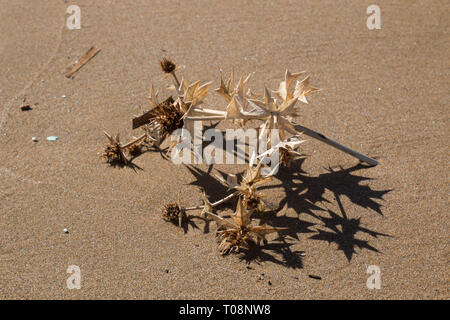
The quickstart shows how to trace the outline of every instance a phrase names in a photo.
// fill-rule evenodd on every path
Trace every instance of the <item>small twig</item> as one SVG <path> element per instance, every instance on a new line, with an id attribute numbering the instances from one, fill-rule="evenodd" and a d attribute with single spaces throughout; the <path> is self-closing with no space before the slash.
<path id="1" fill-rule="evenodd" d="M 69 78 L 82 67 L 100 51 L 101 49 L 93 47 L 91 47 L 79 60 L 76 64 L 73 65 L 70 69 L 65 75 L 68 79 Z"/>

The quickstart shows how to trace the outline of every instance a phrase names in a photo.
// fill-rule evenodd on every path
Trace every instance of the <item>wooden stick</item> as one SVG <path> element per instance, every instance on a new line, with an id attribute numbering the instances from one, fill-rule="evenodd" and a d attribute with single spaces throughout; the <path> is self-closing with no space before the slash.
<path id="1" fill-rule="evenodd" d="M 302 132 L 307 135 L 318 140 L 323 142 L 333 147 L 349 154 L 354 157 L 358 158 L 358 159 L 367 163 L 374 166 L 378 165 L 378 161 L 376 161 L 376 160 L 359 153 L 328 138 L 322 134 L 319 133 L 307 128 L 300 125 L 294 125 L 295 129 L 300 132 Z"/>
<path id="2" fill-rule="evenodd" d="M 98 53 L 101 49 L 93 47 L 91 47 L 79 60 L 76 64 L 73 65 L 70 69 L 65 75 L 68 79 L 69 78 L 83 66 Z"/>

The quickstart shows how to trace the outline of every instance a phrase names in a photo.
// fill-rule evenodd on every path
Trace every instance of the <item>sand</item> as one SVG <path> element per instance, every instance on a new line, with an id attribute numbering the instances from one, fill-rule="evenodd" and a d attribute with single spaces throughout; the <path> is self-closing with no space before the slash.
<path id="1" fill-rule="evenodd" d="M 382 13 L 382 30 L 368 30 L 366 9 L 373 1 L 242 1 L 233 4 L 220 1 L 75 1 L 81 9 L 82 29 L 69 31 L 65 26 L 67 3 L 63 1 L 0 1 L 0 180 L 0 297 L 6 299 L 427 299 L 449 299 L 449 218 L 448 214 L 449 104 L 449 5 L 447 1 L 377 1 Z M 131 129 L 131 117 L 147 107 L 145 99 L 152 81 L 165 97 L 168 80 L 161 74 L 157 61 L 167 55 L 186 68 L 180 72 L 189 80 L 217 81 L 219 68 L 228 73 L 233 66 L 239 74 L 256 71 L 249 87 L 260 94 L 264 84 L 275 89 L 287 68 L 292 71 L 310 70 L 313 84 L 325 89 L 311 97 L 309 105 L 302 105 L 297 121 L 381 162 L 372 169 L 359 165 L 357 160 L 310 138 L 301 150 L 309 156 L 290 171 L 284 171 L 265 192 L 272 203 L 289 206 L 284 216 L 269 216 L 269 224 L 289 226 L 284 244 L 272 237 L 265 249 L 246 260 L 240 255 L 219 256 L 212 223 L 206 231 L 204 223 L 195 220 L 186 233 L 160 218 L 162 205 L 176 200 L 186 206 L 199 205 L 202 196 L 196 185 L 204 186 L 213 201 L 222 195 L 217 184 L 208 177 L 206 164 L 189 169 L 164 160 L 159 153 L 145 153 L 133 162 L 143 170 L 110 167 L 100 162 L 99 153 L 106 142 L 103 132 L 120 133 L 124 140 L 140 133 Z M 102 51 L 68 80 L 63 73 L 93 45 Z M 77 264 L 81 271 L 81 290 L 67 289 L 68 266 Z M 368 266 L 377 265 L 381 272 L 381 290 L 366 288 Z M 222 170 L 235 173 L 244 170 L 243 166 L 216 166 Z M 33 109 L 26 112 L 19 110 L 24 96 Z M 212 94 L 208 103 L 216 104 L 221 100 Z M 55 143 L 45 139 L 52 135 L 60 137 Z"/>

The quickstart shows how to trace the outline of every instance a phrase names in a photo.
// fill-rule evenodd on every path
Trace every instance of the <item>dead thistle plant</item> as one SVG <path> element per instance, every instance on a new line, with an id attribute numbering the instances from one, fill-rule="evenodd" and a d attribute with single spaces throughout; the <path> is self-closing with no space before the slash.
<path id="1" fill-rule="evenodd" d="M 266 225 L 260 226 L 255 226 L 251 225 L 251 212 L 244 207 L 241 195 L 238 199 L 237 207 L 235 212 L 232 216 L 232 220 L 227 220 L 215 214 L 208 212 L 207 214 L 215 220 L 218 224 L 217 235 L 219 242 L 219 250 L 222 255 L 239 252 L 241 248 L 248 249 L 250 244 L 253 243 L 260 245 L 261 241 L 266 242 L 266 235 L 275 232 L 285 230 L 288 228 L 272 227 Z"/>
<path id="2" fill-rule="evenodd" d="M 183 78 L 180 83 L 176 74 L 177 67 L 171 60 L 164 58 L 160 63 L 162 71 L 168 74 L 172 75 L 177 96 L 175 100 L 170 96 L 160 103 L 158 100 L 158 92 L 155 93 L 153 85 L 151 87 L 150 96 L 148 99 L 151 109 L 140 116 L 133 118 L 133 129 L 146 125 L 146 133 L 155 140 L 155 145 L 159 147 L 166 137 L 171 134 L 177 129 L 186 128 L 184 120 L 189 109 L 202 104 L 204 99 L 208 93 L 210 82 L 200 86 L 199 80 L 189 86 Z"/>
<path id="3" fill-rule="evenodd" d="M 105 147 L 103 151 L 101 156 L 104 162 L 108 163 L 111 165 L 127 165 L 130 161 L 126 155 L 125 152 L 129 153 L 137 150 L 141 151 L 143 142 L 147 135 L 143 135 L 140 137 L 132 139 L 131 141 L 125 144 L 121 144 L 119 134 L 113 136 L 104 131 L 105 136 L 108 138 L 109 142 Z"/>
<path id="4" fill-rule="evenodd" d="M 163 211 L 161 216 L 165 221 L 170 222 L 181 227 L 184 219 L 186 218 L 186 210 L 177 203 L 169 203 L 164 206 Z"/>

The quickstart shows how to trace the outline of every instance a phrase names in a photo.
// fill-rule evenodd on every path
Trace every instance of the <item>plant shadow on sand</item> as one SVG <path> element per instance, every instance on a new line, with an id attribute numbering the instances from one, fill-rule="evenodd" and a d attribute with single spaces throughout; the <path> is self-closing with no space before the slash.
<path id="1" fill-rule="evenodd" d="M 135 172 L 137 172 L 137 170 L 142 171 L 144 171 L 144 169 L 137 165 L 132 162 L 137 156 L 132 158 L 126 163 L 119 161 L 112 161 L 107 164 L 110 166 L 116 168 L 127 168 L 131 169 Z"/>
<path id="2" fill-rule="evenodd" d="M 178 225 L 178 222 L 174 221 L 171 221 L 171 222 L 174 226 L 181 227 L 181 228 L 185 234 L 188 232 L 190 226 L 193 229 L 199 229 L 198 225 L 193 221 L 197 219 L 198 219 L 202 220 L 206 222 L 205 219 L 195 216 L 185 216 L 185 218 L 181 221 L 181 225 Z"/>
<path id="3" fill-rule="evenodd" d="M 343 253 L 350 262 L 357 248 L 380 252 L 366 240 L 355 238 L 358 232 L 365 233 L 375 238 L 388 235 L 362 227 L 361 218 L 355 219 L 349 219 L 341 201 L 341 196 L 345 196 L 354 204 L 382 215 L 381 204 L 375 200 L 383 200 L 383 196 L 392 190 L 374 190 L 368 185 L 362 185 L 361 182 L 373 180 L 370 178 L 356 175 L 352 172 L 366 169 L 371 167 L 360 164 L 345 169 L 340 166 L 339 170 L 328 168 L 326 172 L 315 177 L 309 175 L 301 168 L 305 159 L 300 159 L 292 163 L 291 168 L 282 168 L 275 177 L 279 182 L 265 187 L 261 187 L 261 191 L 278 188 L 282 188 L 285 195 L 279 204 L 279 209 L 254 214 L 254 218 L 259 219 L 260 223 L 276 227 L 289 227 L 284 231 L 280 232 L 278 237 L 269 243 L 265 243 L 261 246 L 253 245 L 247 249 L 240 252 L 239 258 L 247 263 L 268 261 L 291 268 L 303 268 L 301 251 L 293 250 L 292 246 L 298 243 L 299 234 L 313 233 L 308 239 L 335 242 Z M 207 191 L 207 196 L 217 199 L 230 192 L 225 186 L 211 174 L 212 166 L 205 171 L 193 166 L 186 166 L 196 179 L 190 185 L 195 185 Z M 326 189 L 333 193 L 341 213 L 324 208 L 320 204 L 333 202 L 325 198 Z M 287 216 L 284 210 L 278 211 L 282 207 L 293 209 L 298 216 Z M 300 219 L 302 213 L 309 215 L 317 223 Z M 220 206 L 225 209 L 234 209 L 234 202 L 228 202 Z M 204 233 L 209 233 L 209 222 L 205 221 Z M 322 214 L 326 212 L 327 216 Z"/>
<path id="4" fill-rule="evenodd" d="M 361 218 L 355 219 L 349 219 L 341 201 L 341 196 L 346 196 L 352 203 L 365 209 L 372 210 L 383 216 L 381 209 L 382 205 L 375 200 L 383 200 L 383 196 L 393 190 L 374 190 L 367 184 L 361 184 L 361 182 L 373 180 L 370 178 L 357 175 L 353 172 L 372 168 L 361 163 L 345 169 L 340 166 L 338 170 L 328 167 L 327 172 L 314 176 L 309 176 L 301 167 L 306 159 L 300 159 L 292 163 L 291 167 L 280 169 L 276 177 L 281 183 L 261 188 L 262 189 L 283 188 L 285 196 L 280 203 L 280 207 L 286 206 L 293 209 L 298 215 L 297 223 L 284 216 L 278 218 L 275 214 L 267 216 L 272 218 L 266 221 L 275 227 L 285 225 L 289 225 L 288 235 L 298 240 L 297 234 L 315 232 L 309 239 L 326 241 L 336 243 L 339 250 L 343 252 L 347 259 L 351 261 L 356 247 L 380 252 L 365 240 L 358 239 L 354 236 L 359 232 L 365 233 L 375 238 L 388 235 L 365 228 L 361 226 Z M 319 203 L 333 203 L 324 197 L 327 190 L 332 192 L 341 213 L 320 207 Z M 319 222 L 317 225 L 313 223 L 300 220 L 300 216 L 303 212 Z M 322 212 L 327 212 L 328 216 L 324 216 Z M 310 230 L 313 225 L 315 230 Z"/>
<path id="5" fill-rule="evenodd" d="M 333 242 L 337 244 L 338 250 L 342 250 L 349 262 L 351 260 L 355 252 L 356 254 L 355 248 L 363 249 L 367 249 L 372 251 L 379 252 L 376 248 L 369 244 L 367 240 L 358 239 L 354 236 L 359 232 L 365 233 L 375 238 L 379 236 L 384 236 L 391 237 L 390 235 L 381 233 L 365 228 L 361 226 L 361 218 L 355 219 L 349 219 L 345 211 L 339 196 L 335 193 L 335 198 L 341 212 L 342 216 L 328 209 L 329 217 L 318 216 L 323 224 L 322 226 L 328 229 L 329 231 L 317 228 L 318 233 L 310 237 L 310 239 L 326 241 L 329 243 Z"/>
<path id="6" fill-rule="evenodd" d="M 287 205 L 299 214 L 303 212 L 316 217 L 312 210 L 324 210 L 316 204 L 322 202 L 331 202 L 324 197 L 326 190 L 328 190 L 339 196 L 345 195 L 353 203 L 364 208 L 373 210 L 382 216 L 381 204 L 374 200 L 383 200 L 383 196 L 393 190 L 374 190 L 368 185 L 362 185 L 361 182 L 373 180 L 370 178 L 351 174 L 355 171 L 371 168 L 360 163 L 354 166 L 345 169 L 341 167 L 337 170 L 329 167 L 326 172 L 315 177 L 308 175 L 301 167 L 305 159 L 299 159 L 291 164 L 290 168 L 281 168 L 275 177 L 281 182 L 276 185 L 261 188 L 261 190 L 283 187 L 286 197 L 280 202 L 280 207 Z"/>

